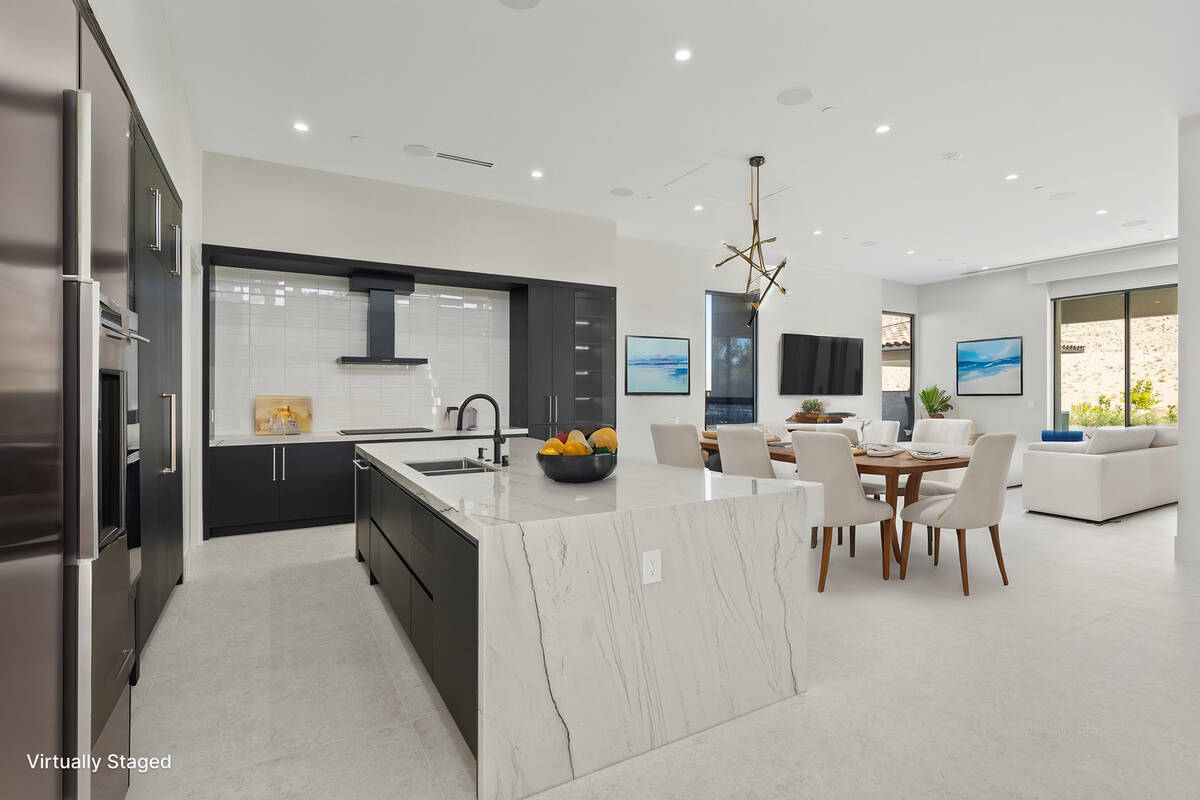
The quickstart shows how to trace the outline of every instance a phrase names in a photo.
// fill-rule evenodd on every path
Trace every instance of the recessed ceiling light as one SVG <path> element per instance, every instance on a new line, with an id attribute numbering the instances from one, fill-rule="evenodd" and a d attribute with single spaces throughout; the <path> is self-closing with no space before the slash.
<path id="1" fill-rule="evenodd" d="M 361 142 L 363 139 L 363 137 L 359 135 L 351 135 L 348 139 L 352 142 Z"/>
<path id="2" fill-rule="evenodd" d="M 781 91 L 777 96 L 777 101 L 781 104 L 788 106 L 794 106 L 803 104 L 809 102 L 813 96 L 812 92 L 806 88 L 796 87 Z"/>
<path id="3" fill-rule="evenodd" d="M 617 197 L 628 197 L 633 195 L 634 193 L 631 189 L 624 187 L 617 187 L 610 190 L 610 194 Z"/>
<path id="4" fill-rule="evenodd" d="M 691 51 L 687 49 L 679 49 L 674 54 L 675 61 L 685 62 L 691 59 L 692 55 Z"/>
<path id="5" fill-rule="evenodd" d="M 293 123 L 293 127 L 296 131 L 301 132 L 309 132 L 309 125 L 302 121 L 297 121 Z"/>
<path id="6" fill-rule="evenodd" d="M 905 252 L 908 255 L 914 255 L 916 251 L 911 249 Z"/>
<path id="7" fill-rule="evenodd" d="M 424 145 L 416 144 L 405 145 L 403 151 L 407 154 L 414 157 L 432 157 L 435 153 L 434 149 Z"/>
<path id="8" fill-rule="evenodd" d="M 698 212 L 703 211 L 704 207 L 700 204 L 697 204 L 693 206 L 693 211 L 694 211 Z"/>
<path id="9" fill-rule="evenodd" d="M 1042 185 L 1038 185 L 1033 187 L 1034 191 L 1044 190 L 1046 186 Z"/>
<path id="10" fill-rule="evenodd" d="M 871 247 L 875 246 L 879 243 L 875 241 L 865 241 L 861 242 L 861 246 L 867 247 Z"/>
<path id="11" fill-rule="evenodd" d="M 891 126 L 888 124 L 880 124 L 875 128 L 875 133 L 880 134 L 885 134 L 891 131 Z"/>
<path id="12" fill-rule="evenodd" d="M 1004 179 L 1007 181 L 1014 181 L 1018 179 L 1020 175 L 1015 173 L 1011 173 L 1006 175 Z"/>
<path id="13" fill-rule="evenodd" d="M 1059 200 L 1068 199 L 1073 197 L 1077 194 L 1072 191 L 1065 191 L 1050 195 L 1049 199 L 1054 200 Z"/>
<path id="14" fill-rule="evenodd" d="M 512 9 L 519 10 L 527 10 L 536 7 L 540 2 L 540 0 L 500 0 L 501 4 Z"/>
<path id="15" fill-rule="evenodd" d="M 1096 214 L 1097 215 L 1105 215 L 1109 212 L 1108 211 L 1107 209 L 1099 209 L 1095 212 Z"/>
<path id="16" fill-rule="evenodd" d="M 822 113 L 828 114 L 833 113 L 837 108 L 833 106 L 826 106 L 821 109 Z"/>
<path id="17" fill-rule="evenodd" d="M 1130 220 L 1122 223 L 1122 227 L 1131 228 L 1143 226 L 1147 224 L 1147 220 Z"/>
<path id="18" fill-rule="evenodd" d="M 1173 235 L 1168 233 L 1169 234 L 1163 234 L 1161 238 L 1164 239 L 1169 239 L 1174 238 Z"/>
<path id="19" fill-rule="evenodd" d="M 819 236 L 823 234 L 823 230 L 817 229 L 812 232 L 814 236 Z"/>
<path id="20" fill-rule="evenodd" d="M 539 179 L 543 177 L 543 173 L 540 169 L 535 169 L 530 172 L 531 177 L 535 179 Z"/>
<path id="21" fill-rule="evenodd" d="M 982 270 L 987 270 L 991 268 L 987 266 L 983 266 L 979 268 Z"/>
<path id="22" fill-rule="evenodd" d="M 952 162 L 961 160 L 965 155 L 964 153 L 956 151 L 952 151 L 943 154 L 943 157 L 947 160 Z"/>

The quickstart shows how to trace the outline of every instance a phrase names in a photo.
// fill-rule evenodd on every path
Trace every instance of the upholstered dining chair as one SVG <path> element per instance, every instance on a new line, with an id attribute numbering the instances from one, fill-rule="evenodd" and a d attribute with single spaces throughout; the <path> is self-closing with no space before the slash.
<path id="1" fill-rule="evenodd" d="M 989 528 L 994 551 L 1004 585 L 1008 583 L 999 537 L 999 524 L 1003 515 L 1008 472 L 1016 442 L 1016 433 L 982 435 L 977 442 L 961 484 L 955 494 L 923 499 L 903 508 L 901 515 L 903 526 L 900 579 L 906 579 L 911 530 L 914 523 L 931 526 L 935 534 L 935 565 L 940 554 L 940 532 L 942 528 L 955 529 L 957 536 L 963 594 L 969 597 L 969 589 L 965 534 L 968 529 Z"/>
<path id="2" fill-rule="evenodd" d="M 894 444 L 898 442 L 900 429 L 900 422 L 893 420 L 880 420 L 871 420 L 864 430 L 864 443 L 879 444 Z"/>
<path id="3" fill-rule="evenodd" d="M 667 465 L 699 469 L 705 468 L 701 452 L 697 428 L 693 425 L 684 423 L 676 424 L 657 423 L 650 426 L 653 445 L 658 463 Z"/>
<path id="4" fill-rule="evenodd" d="M 881 526 L 881 548 L 886 548 L 886 535 L 889 525 L 894 525 L 893 510 L 886 502 L 871 499 L 864 496 L 852 454 L 843 434 L 835 433 L 795 431 L 792 435 L 792 445 L 796 460 L 798 479 L 822 484 L 824 491 L 824 511 L 818 526 L 823 528 L 822 555 L 818 591 L 823 592 L 826 584 L 834 527 L 849 526 L 851 547 L 853 551 L 856 526 L 878 522 Z M 891 558 L 891 553 L 883 550 L 883 558 Z"/>
<path id="5" fill-rule="evenodd" d="M 745 476 L 759 478 L 795 478 L 794 464 L 772 461 L 764 433 L 755 426 L 723 426 L 717 428 L 717 440 L 721 461 L 721 470 L 724 474 Z"/>

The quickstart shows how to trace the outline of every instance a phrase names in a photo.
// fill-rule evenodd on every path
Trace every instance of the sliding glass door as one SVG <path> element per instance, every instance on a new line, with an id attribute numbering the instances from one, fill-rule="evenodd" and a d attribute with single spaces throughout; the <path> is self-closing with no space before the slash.
<path id="1" fill-rule="evenodd" d="M 913 315 L 888 312 L 882 312 L 882 351 L 881 355 L 882 373 L 882 419 L 900 422 L 899 441 L 910 441 L 914 420 L 914 401 L 912 343 Z"/>
<path id="2" fill-rule="evenodd" d="M 1178 329 L 1177 290 L 1174 286 L 1055 300 L 1055 428 L 1064 429 L 1121 425 L 1173 424 L 1178 422 Z"/>
<path id="3" fill-rule="evenodd" d="M 756 319 L 750 326 L 746 325 L 752 310 L 742 294 L 707 292 L 705 313 L 706 327 L 705 357 L 706 373 L 705 396 L 705 425 L 756 422 Z"/>

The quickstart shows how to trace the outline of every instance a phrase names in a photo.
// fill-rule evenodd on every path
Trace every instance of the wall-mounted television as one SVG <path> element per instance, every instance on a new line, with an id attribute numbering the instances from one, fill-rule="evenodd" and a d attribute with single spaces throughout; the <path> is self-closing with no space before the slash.
<path id="1" fill-rule="evenodd" d="M 780 355 L 780 395 L 863 395 L 863 340 L 859 338 L 836 337 L 786 333 L 781 336 Z"/>

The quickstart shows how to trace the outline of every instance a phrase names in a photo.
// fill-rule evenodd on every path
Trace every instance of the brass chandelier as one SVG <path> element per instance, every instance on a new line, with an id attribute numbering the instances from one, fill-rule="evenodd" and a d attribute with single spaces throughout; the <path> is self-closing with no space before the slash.
<path id="1" fill-rule="evenodd" d="M 752 223 L 751 243 L 745 249 L 739 249 L 727 242 L 721 244 L 734 254 L 714 265 L 718 268 L 729 262 L 741 258 L 748 266 L 748 270 L 745 297 L 752 309 L 747 325 L 748 328 L 753 324 L 760 307 L 772 287 L 778 288 L 780 294 L 786 294 L 786 289 L 776 281 L 787 263 L 786 257 L 776 266 L 767 268 L 763 252 L 762 245 L 776 242 L 776 237 L 762 239 L 760 234 L 759 219 L 760 194 L 759 171 L 766 158 L 762 156 L 752 156 L 749 160 L 751 171 L 750 204 Z"/>

